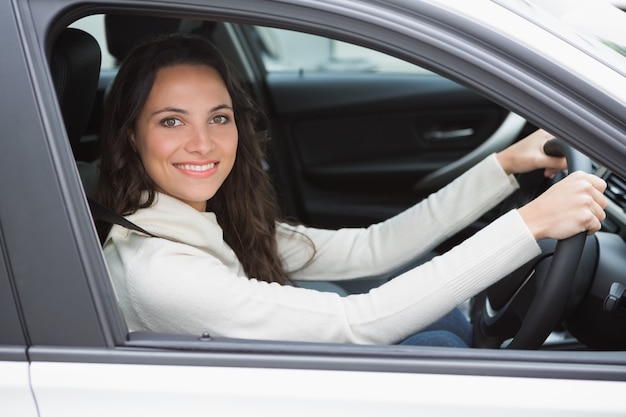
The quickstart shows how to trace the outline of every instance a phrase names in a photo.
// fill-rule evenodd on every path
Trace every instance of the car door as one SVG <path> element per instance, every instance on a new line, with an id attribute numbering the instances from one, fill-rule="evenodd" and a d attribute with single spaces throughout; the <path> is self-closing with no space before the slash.
<path id="1" fill-rule="evenodd" d="M 18 131 L 6 128 L 0 138 L 0 175 L 4 180 L 0 182 L 0 223 L 0 416 L 33 417 L 38 416 L 36 402 L 30 384 L 30 365 L 27 351 L 28 341 L 25 331 L 23 314 L 17 296 L 13 263 L 20 263 L 19 258 L 15 258 L 7 244 L 7 233 L 16 226 L 10 214 L 15 211 L 10 196 L 14 196 L 11 186 L 16 178 L 15 174 L 4 158 L 10 154 L 13 147 L 12 140 L 16 138 Z M 19 91 L 26 93 L 22 90 L 11 90 L 8 85 L 10 80 L 15 84 L 20 85 L 12 77 L 17 68 L 23 72 L 21 50 L 15 46 L 20 45 L 12 18 L 13 12 L 8 1 L 0 5 L 0 26 L 2 34 L 0 38 L 0 48 L 3 52 L 3 58 L 0 64 L 0 85 L 3 92 L 0 96 L 0 107 L 5 116 L 0 116 L 2 122 L 25 120 L 10 110 L 14 105 L 12 93 Z"/>
<path id="2" fill-rule="evenodd" d="M 98 0 L 88 8 L 79 0 L 26 0 L 3 4 L 1 30 L 9 59 L 3 62 L 14 76 L 1 78 L 3 90 L 1 120 L 10 131 L 1 140 L 1 191 L 6 198 L 0 199 L 0 225 L 8 246 L 1 251 L 13 276 L 14 288 L 0 287 L 0 295 L 14 293 L 22 313 L 22 327 L 29 340 L 10 342 L 27 347 L 29 385 L 41 416 L 229 415 L 315 416 L 352 415 L 529 415 L 618 415 L 623 409 L 623 361 L 620 356 L 582 356 L 560 352 L 471 351 L 450 349 L 345 345 L 211 339 L 200 335 L 128 334 L 123 325 L 77 173 L 43 51 L 55 30 L 89 10 L 120 11 L 119 1 Z M 128 13 L 150 13 L 158 6 L 160 14 L 191 13 L 196 17 L 224 13 L 223 1 L 199 3 L 132 5 Z M 265 10 L 264 5 L 254 0 L 239 2 L 230 12 L 234 21 Z M 281 17 L 296 20 L 302 10 L 280 7 Z M 15 357 L 22 361 L 26 352 Z M 0 284 L 4 265 L 0 265 Z"/>
<path id="3" fill-rule="evenodd" d="M 2 237 L 2 231 L 0 228 L 0 414 L 21 417 L 33 417 L 38 415 L 35 401 L 30 387 L 29 366 L 25 340 L 9 277 L 9 272 L 6 266 L 6 253 Z"/>
<path id="4" fill-rule="evenodd" d="M 241 42 L 248 45 L 249 59 L 256 63 L 266 96 L 264 101 L 269 114 L 272 135 L 270 168 L 280 188 L 282 202 L 288 214 L 316 227 L 335 228 L 349 226 L 365 226 L 388 218 L 440 188 L 489 153 L 503 148 L 520 137 L 526 127 L 523 119 L 458 84 L 424 69 L 378 52 L 328 38 L 273 28 L 239 27 Z"/>

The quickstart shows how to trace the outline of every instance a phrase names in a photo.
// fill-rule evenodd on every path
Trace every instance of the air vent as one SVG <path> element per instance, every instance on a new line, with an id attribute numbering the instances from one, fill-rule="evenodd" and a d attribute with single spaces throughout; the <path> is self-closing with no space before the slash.
<path id="1" fill-rule="evenodd" d="M 619 206 L 626 212 L 626 181 L 611 173 L 605 179 L 607 183 L 607 188 L 605 193 L 607 197 Z"/>

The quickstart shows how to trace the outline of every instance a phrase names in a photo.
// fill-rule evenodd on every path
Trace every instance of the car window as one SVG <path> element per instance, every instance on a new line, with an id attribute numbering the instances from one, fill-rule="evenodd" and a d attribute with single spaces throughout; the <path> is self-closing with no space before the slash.
<path id="1" fill-rule="evenodd" d="M 270 72 L 291 72 L 296 71 L 319 72 L 349 72 L 347 71 L 386 73 L 429 73 L 429 71 L 420 67 L 377 51 L 337 40 L 300 32 L 274 28 L 256 26 L 255 30 L 262 47 L 262 57 L 266 70 Z"/>
<path id="2" fill-rule="evenodd" d="M 109 70 L 117 67 L 116 59 L 108 52 L 106 44 L 106 39 L 104 21 L 104 15 L 92 15 L 83 18 L 75 22 L 68 27 L 70 27 L 83 30 L 91 34 L 98 42 L 100 46 L 102 57 L 101 68 L 104 70 Z"/>
<path id="3" fill-rule="evenodd" d="M 418 66 L 380 52 L 341 41 L 305 33 L 275 28 L 256 26 L 254 29 L 261 46 L 263 63 L 268 72 L 289 72 L 296 71 L 319 72 L 347 72 L 404 73 L 430 73 L 430 71 Z M 102 70 L 108 70 L 113 69 L 117 66 L 116 59 L 107 51 L 104 24 L 104 15 L 91 15 L 74 22 L 70 27 L 85 30 L 96 38 L 101 47 L 102 55 Z"/>
<path id="4" fill-rule="evenodd" d="M 405 74 L 430 73 L 423 68 L 375 51 L 328 38 L 297 32 L 256 26 L 254 29 L 262 49 L 263 64 L 268 72 L 322 72 L 327 74 L 360 72 L 366 74 Z M 80 28 L 89 32 L 99 41 L 103 55 L 102 62 L 102 69 L 116 68 L 116 61 L 108 52 L 104 30 L 104 17 L 100 15 L 86 18 L 75 23 L 72 27 Z M 478 131 L 466 128 L 467 118 L 463 117 L 461 126 L 456 125 L 459 111 L 458 100 L 454 100 L 454 110 L 445 117 L 454 120 L 451 131 L 455 134 Z M 404 124 L 412 127 L 411 131 L 415 129 L 414 112 L 407 111 L 410 123 Z M 446 138 L 447 130 L 442 131 L 438 128 L 435 132 L 434 138 Z M 312 120 L 307 120 L 307 132 L 311 132 Z M 335 108 L 331 107 L 335 121 L 338 117 Z M 429 103 L 433 100 L 414 100 L 414 102 Z M 360 146 L 363 151 L 363 138 L 359 136 Z M 428 113 L 428 121 L 433 119 L 432 113 Z M 319 136 L 312 135 L 317 144 Z M 319 122 L 325 127 L 326 119 Z M 275 100 L 276 105 L 281 104 L 280 100 Z M 456 158 L 457 153 L 451 153 L 452 157 Z M 472 105 L 470 110 L 474 111 L 476 106 Z M 288 106 L 293 115 L 294 109 Z M 434 148 L 431 142 L 427 147 Z M 441 78 L 439 77 L 420 77 L 424 78 Z M 487 105 L 481 102 L 481 108 Z M 310 103 L 309 99 L 302 102 Z M 351 113 L 350 118 L 355 116 Z M 446 146 L 450 146 L 448 141 Z"/>

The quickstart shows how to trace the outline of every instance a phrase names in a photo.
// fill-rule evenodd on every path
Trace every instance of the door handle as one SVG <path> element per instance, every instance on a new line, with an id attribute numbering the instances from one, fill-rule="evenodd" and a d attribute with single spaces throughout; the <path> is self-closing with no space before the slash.
<path id="1" fill-rule="evenodd" d="M 439 130 L 429 130 L 423 134 L 424 139 L 429 140 L 452 140 L 470 137 L 474 135 L 474 128 L 461 128 L 463 129 Z"/>

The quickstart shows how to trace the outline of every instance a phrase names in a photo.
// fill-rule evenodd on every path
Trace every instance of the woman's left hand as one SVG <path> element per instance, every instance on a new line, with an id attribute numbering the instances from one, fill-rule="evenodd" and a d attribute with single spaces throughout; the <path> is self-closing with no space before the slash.
<path id="1" fill-rule="evenodd" d="M 554 157 L 546 155 L 543 149 L 546 142 L 554 137 L 546 131 L 540 129 L 496 154 L 497 159 L 504 170 L 507 174 L 516 174 L 528 172 L 538 169 L 544 169 L 544 175 L 549 178 L 553 178 L 558 172 L 567 168 L 566 158 L 562 157 Z"/>

